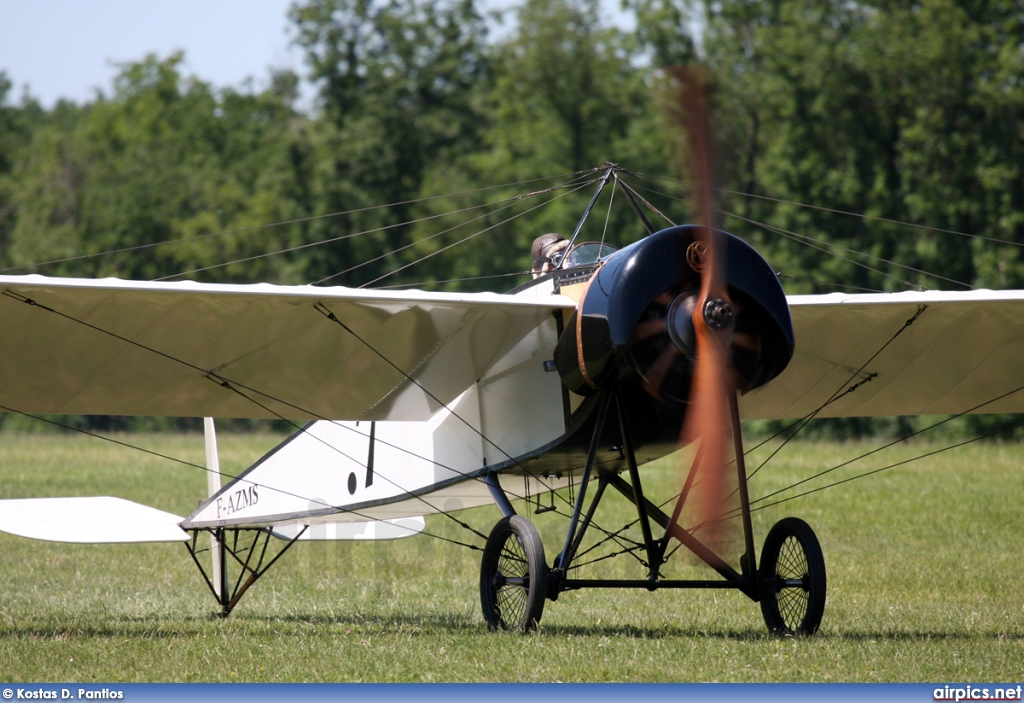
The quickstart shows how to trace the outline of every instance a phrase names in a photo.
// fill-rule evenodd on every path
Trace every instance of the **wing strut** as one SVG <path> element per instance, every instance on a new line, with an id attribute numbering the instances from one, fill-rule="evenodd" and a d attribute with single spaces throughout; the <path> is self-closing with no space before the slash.
<path id="1" fill-rule="evenodd" d="M 587 483 L 591 477 L 586 468 L 582 477 L 565 548 L 552 567 L 552 589 L 557 592 L 582 588 L 646 587 L 653 590 L 659 588 L 722 588 L 739 590 L 756 602 L 760 597 L 745 468 L 742 458 L 742 443 L 739 432 L 739 418 L 734 394 L 730 396 L 731 400 L 734 443 L 740 460 L 736 463 L 737 478 L 741 488 L 740 497 L 745 549 L 738 571 L 695 534 L 704 524 L 688 530 L 679 523 L 682 504 L 686 502 L 687 492 L 682 492 L 672 516 L 644 497 L 628 419 L 629 413 L 623 400 L 615 391 L 608 391 L 602 405 L 604 412 L 614 403 L 618 419 L 622 451 L 628 467 L 629 482 L 614 472 L 598 476 L 599 486 L 581 521 L 579 517 L 583 510 Z M 644 580 L 596 579 L 569 579 L 568 574 L 574 557 L 582 542 L 607 486 L 614 488 L 635 505 L 639 524 L 643 534 L 643 548 L 647 556 L 648 579 Z M 680 543 L 718 573 L 725 580 L 662 580 L 661 568 L 672 540 Z M 597 423 L 587 465 L 592 465 L 604 431 L 605 418 L 603 411 Z M 663 536 L 655 540 L 653 523 L 664 529 Z M 701 460 L 698 455 L 695 465 Z"/>

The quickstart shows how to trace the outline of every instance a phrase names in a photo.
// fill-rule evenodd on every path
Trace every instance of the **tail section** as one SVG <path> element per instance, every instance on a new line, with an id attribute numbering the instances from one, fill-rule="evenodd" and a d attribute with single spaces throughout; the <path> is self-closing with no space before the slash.
<path id="1" fill-rule="evenodd" d="M 184 542 L 190 537 L 179 525 L 185 519 L 180 516 L 120 498 L 106 496 L 102 497 L 67 497 L 0 500 L 0 531 L 35 539 L 58 542 L 107 544 L 121 543 Z"/>

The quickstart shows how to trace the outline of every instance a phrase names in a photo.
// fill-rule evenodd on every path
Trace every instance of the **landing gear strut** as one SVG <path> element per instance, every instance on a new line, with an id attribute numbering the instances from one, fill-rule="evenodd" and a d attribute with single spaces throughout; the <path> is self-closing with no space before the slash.
<path id="1" fill-rule="evenodd" d="M 542 616 L 545 597 L 555 600 L 560 592 L 585 588 L 642 588 L 648 590 L 674 588 L 738 590 L 760 605 L 767 628 L 776 635 L 812 635 L 820 628 L 826 597 L 826 573 L 821 547 L 812 529 L 802 520 L 790 516 L 773 525 L 764 542 L 759 569 L 756 561 L 737 406 L 735 395 L 730 397 L 744 551 L 737 570 L 678 521 L 685 493 L 671 516 L 644 496 L 626 415 L 620 400 L 610 390 L 599 402 L 598 419 L 578 488 L 565 544 L 552 569 L 548 568 L 539 534 L 530 522 L 515 513 L 495 477 L 489 483 L 505 516 L 493 529 L 486 543 L 481 569 L 481 603 L 485 620 L 492 629 L 535 630 Z M 570 568 L 607 487 L 613 487 L 636 507 L 649 573 L 647 579 L 569 579 Z M 670 539 L 680 543 L 719 574 L 720 580 L 674 580 L 661 578 L 661 567 L 667 558 Z M 601 474 L 593 470 L 610 406 L 617 408 L 622 452 L 628 466 L 628 480 L 617 472 Z M 593 477 L 599 484 L 586 506 L 587 488 Z M 654 537 L 655 524 L 663 530 L 661 538 Z"/>

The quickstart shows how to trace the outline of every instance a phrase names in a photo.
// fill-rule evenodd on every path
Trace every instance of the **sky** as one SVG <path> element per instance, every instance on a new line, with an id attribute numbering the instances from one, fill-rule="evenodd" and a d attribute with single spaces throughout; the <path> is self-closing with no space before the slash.
<path id="1" fill-rule="evenodd" d="M 185 51 L 185 72 L 218 87 L 241 87 L 246 78 L 253 78 L 258 89 L 267 82 L 271 69 L 289 68 L 300 74 L 304 73 L 302 51 L 291 46 L 292 35 L 286 13 L 293 0 L 0 0 L 0 68 L 15 85 L 8 99 L 19 103 L 24 89 L 48 108 L 61 98 L 81 103 L 93 99 L 98 91 L 110 96 L 118 63 L 135 62 L 154 52 L 161 60 L 179 49 Z M 603 0 L 607 16 L 620 17 L 617 0 Z M 485 0 L 484 6 L 494 8 L 515 5 L 517 0 Z"/>
<path id="2" fill-rule="evenodd" d="M 266 82 L 270 68 L 290 68 L 298 72 L 303 68 L 301 51 L 291 47 L 286 12 L 292 0 L 0 0 L 0 68 L 15 85 L 11 98 L 19 102 L 23 86 L 47 108 L 62 97 L 81 103 L 92 99 L 98 89 L 110 96 L 118 62 L 136 62 L 153 52 L 164 59 L 176 50 L 185 50 L 185 71 L 220 87 L 240 86 L 247 77 Z"/>

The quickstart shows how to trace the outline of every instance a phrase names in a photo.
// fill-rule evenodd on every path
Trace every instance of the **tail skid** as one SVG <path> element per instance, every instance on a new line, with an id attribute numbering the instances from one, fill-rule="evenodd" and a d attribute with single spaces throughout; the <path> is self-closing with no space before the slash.
<path id="1" fill-rule="evenodd" d="M 376 520 L 372 518 L 354 521 L 342 511 L 328 516 L 296 515 L 287 521 L 256 513 L 250 516 L 246 526 L 229 526 L 217 521 L 210 525 L 192 525 L 185 517 L 118 497 L 98 496 L 12 499 L 0 500 L 0 531 L 43 541 L 92 544 L 183 542 L 225 616 L 230 613 L 247 589 L 298 541 L 363 541 L 400 539 L 421 533 L 426 528 L 423 516 L 406 516 Z M 209 496 L 206 504 L 216 504 L 217 498 L 226 491 L 230 503 L 232 491 L 243 479 L 237 478 L 222 489 L 214 420 L 206 417 L 204 424 Z M 302 457 L 287 456 L 280 485 L 288 486 L 303 465 Z M 328 483 L 337 483 L 335 466 L 327 468 Z M 252 493 L 256 496 L 256 485 L 247 483 Z M 284 495 L 293 496 L 295 491 L 284 491 Z M 273 495 L 268 485 L 263 493 Z M 277 458 L 285 458 L 287 452 L 281 452 Z M 264 462 L 265 457 L 248 471 Z"/>
<path id="2" fill-rule="evenodd" d="M 238 528 L 226 527 L 182 527 L 185 517 L 117 497 L 102 496 L 13 499 L 0 500 L 0 531 L 37 540 L 84 544 L 184 542 L 190 555 L 221 608 L 221 616 L 228 615 L 248 588 L 274 564 L 297 541 L 355 541 L 400 539 L 418 534 L 425 529 L 423 516 L 383 520 L 337 523 L 324 518 L 309 517 L 284 524 L 278 521 Z M 214 496 L 221 491 L 221 478 L 213 418 L 206 418 L 205 427 L 209 495 Z M 200 560 L 200 555 L 208 550 L 211 554 L 206 567 Z M 202 534 L 208 534 L 211 542 L 200 545 Z M 282 546 L 269 548 L 273 542 L 284 541 Z"/>
<path id="3" fill-rule="evenodd" d="M 297 541 L 345 541 L 398 539 L 419 534 L 426 527 L 423 516 L 383 521 L 360 523 L 291 524 L 272 528 L 211 528 L 190 530 L 193 536 L 186 544 L 189 553 L 221 608 L 220 616 L 227 617 L 251 585 L 268 571 Z M 199 557 L 206 549 L 200 546 L 200 534 L 205 532 L 210 535 L 216 550 L 212 569 L 208 573 Z M 285 541 L 282 547 L 270 548 L 272 538 Z M 233 581 L 229 575 L 232 571 L 236 574 Z"/>

